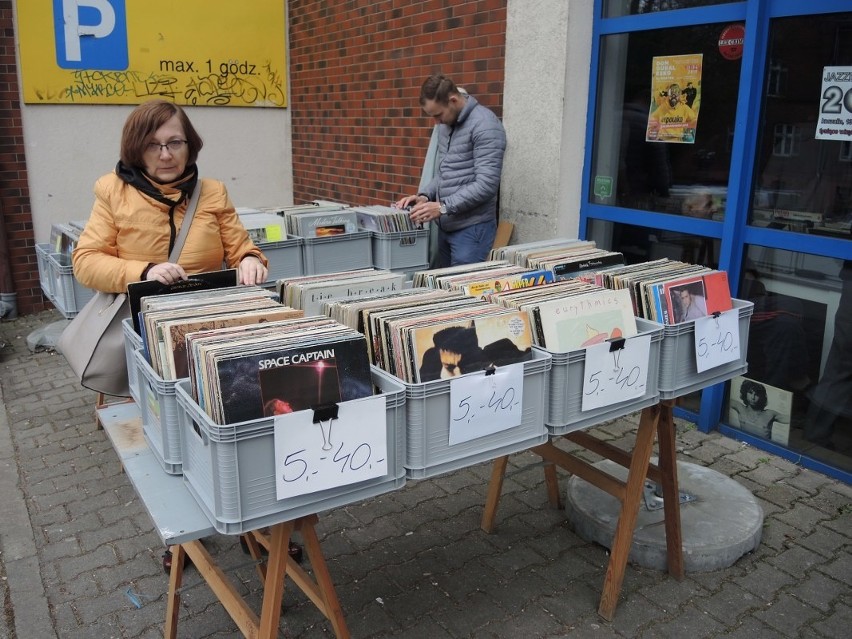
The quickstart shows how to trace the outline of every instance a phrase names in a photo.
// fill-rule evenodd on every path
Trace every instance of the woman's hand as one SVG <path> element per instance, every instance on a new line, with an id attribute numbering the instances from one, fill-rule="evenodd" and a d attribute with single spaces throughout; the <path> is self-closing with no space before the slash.
<path id="1" fill-rule="evenodd" d="M 172 284 L 181 280 L 185 280 L 188 276 L 182 267 L 178 264 L 166 262 L 154 265 L 147 272 L 145 279 L 149 281 L 155 280 L 166 285 Z"/>
<path id="2" fill-rule="evenodd" d="M 266 281 L 268 274 L 268 270 L 258 258 L 254 256 L 247 256 L 239 263 L 239 280 L 241 284 L 248 285 L 261 285 Z"/>

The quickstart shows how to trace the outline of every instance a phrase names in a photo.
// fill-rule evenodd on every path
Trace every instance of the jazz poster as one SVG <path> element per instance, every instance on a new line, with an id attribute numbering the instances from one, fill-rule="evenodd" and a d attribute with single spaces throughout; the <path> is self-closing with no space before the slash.
<path id="1" fill-rule="evenodd" d="M 651 93 L 652 97 L 646 132 L 646 141 L 653 142 L 693 144 L 695 140 L 701 99 L 702 54 L 689 54 L 685 55 L 657 56 L 652 59 Z"/>
<path id="2" fill-rule="evenodd" d="M 852 140 L 852 67 L 839 67 L 835 66 L 823 68 L 819 111 L 815 139 L 847 141 Z"/>

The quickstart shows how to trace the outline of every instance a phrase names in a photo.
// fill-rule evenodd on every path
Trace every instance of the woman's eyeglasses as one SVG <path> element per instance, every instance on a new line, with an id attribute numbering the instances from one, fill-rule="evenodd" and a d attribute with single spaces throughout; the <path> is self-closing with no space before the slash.
<path id="1" fill-rule="evenodd" d="M 159 155 L 163 149 L 167 149 L 171 153 L 176 153 L 183 149 L 187 142 L 187 140 L 175 139 L 163 144 L 153 142 L 146 144 L 146 153 L 153 155 Z"/>

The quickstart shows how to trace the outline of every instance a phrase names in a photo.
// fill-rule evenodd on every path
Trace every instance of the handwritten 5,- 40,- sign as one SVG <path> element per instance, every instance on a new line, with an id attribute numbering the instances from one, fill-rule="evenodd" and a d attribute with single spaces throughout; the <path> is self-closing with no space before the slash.
<path id="1" fill-rule="evenodd" d="M 275 417 L 274 431 L 276 494 L 279 500 L 346 485 L 386 475 L 388 471 L 386 400 L 383 395 L 339 403 L 337 418 L 321 420 L 313 424 L 314 410 L 305 410 Z"/>
<path id="2" fill-rule="evenodd" d="M 189 0 L 60 0 L 36 1 L 17 2 L 24 101 L 30 103 L 83 104 L 138 104 L 159 96 L 183 105 L 286 107 L 285 3 L 280 0 L 258 0 L 248 3 Z"/>
<path id="3" fill-rule="evenodd" d="M 695 349 L 697 368 L 697 372 L 702 372 L 736 360 L 740 357 L 739 312 L 735 309 L 721 314 L 717 317 L 712 315 L 695 320 Z"/>
<path id="4" fill-rule="evenodd" d="M 521 424 L 523 413 L 523 362 L 495 368 L 491 373 L 471 373 L 450 381 L 450 409 L 449 444 L 450 446 L 512 428 Z"/>
<path id="5" fill-rule="evenodd" d="M 625 340 L 622 348 L 612 348 L 612 343 L 601 343 L 586 348 L 581 410 L 586 411 L 615 404 L 645 395 L 646 390 L 650 352 L 651 336 L 646 334 L 634 336 Z"/>

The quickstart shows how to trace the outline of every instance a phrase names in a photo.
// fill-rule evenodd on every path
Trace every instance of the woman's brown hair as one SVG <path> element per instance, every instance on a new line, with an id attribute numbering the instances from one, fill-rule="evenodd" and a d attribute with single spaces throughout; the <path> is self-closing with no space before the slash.
<path id="1" fill-rule="evenodd" d="M 194 128 L 184 110 L 179 106 L 166 100 L 156 99 L 144 103 L 135 108 L 128 117 L 124 125 L 121 140 L 120 159 L 125 165 L 140 168 L 144 167 L 144 153 L 152 135 L 171 118 L 177 115 L 184 131 L 184 135 L 188 145 L 188 156 L 187 165 L 193 165 L 197 160 L 198 154 L 203 145 L 202 139 Z"/>

